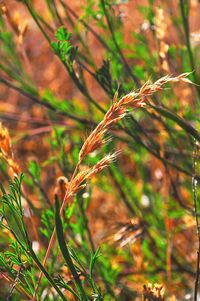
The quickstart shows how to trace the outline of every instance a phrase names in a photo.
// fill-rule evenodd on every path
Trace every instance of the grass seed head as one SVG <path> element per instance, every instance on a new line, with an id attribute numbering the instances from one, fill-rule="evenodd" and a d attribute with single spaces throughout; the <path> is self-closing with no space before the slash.
<path id="1" fill-rule="evenodd" d="M 9 133 L 7 129 L 0 122 L 0 154 L 3 159 L 7 162 L 9 169 L 10 176 L 15 176 L 13 175 L 19 174 L 19 168 L 18 164 L 14 161 L 14 159 L 11 146 L 11 141 Z"/>
<path id="2" fill-rule="evenodd" d="M 114 152 L 116 153 L 106 155 L 106 156 L 99 161 L 90 171 L 87 175 L 86 178 L 89 179 L 91 178 L 103 170 L 103 169 L 108 167 L 111 163 L 115 161 L 119 153 L 120 152 Z"/>

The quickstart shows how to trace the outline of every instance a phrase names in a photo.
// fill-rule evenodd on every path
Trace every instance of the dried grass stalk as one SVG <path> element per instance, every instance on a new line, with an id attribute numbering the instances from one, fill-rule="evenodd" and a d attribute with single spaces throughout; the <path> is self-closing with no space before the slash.
<path id="1" fill-rule="evenodd" d="M 128 109 L 142 107 L 146 106 L 147 97 L 151 96 L 155 92 L 163 90 L 163 87 L 166 83 L 171 82 L 184 81 L 190 83 L 190 80 L 186 77 L 191 73 L 184 73 L 176 77 L 172 77 L 168 75 L 161 78 L 154 83 L 150 85 L 149 81 L 142 86 L 138 92 L 132 92 L 122 97 L 118 102 L 115 96 L 114 102 L 105 115 L 102 121 L 98 125 L 92 132 L 85 141 L 80 151 L 79 156 L 79 163 L 89 154 L 95 150 L 100 149 L 107 140 L 104 139 L 105 135 L 112 125 L 118 122 L 125 116 Z"/>
<path id="2" fill-rule="evenodd" d="M 61 206 L 60 213 L 61 216 L 67 203 L 70 197 L 82 189 L 86 186 L 86 182 L 101 171 L 116 159 L 117 153 L 107 155 L 91 168 L 87 168 L 79 173 L 78 171 L 80 166 L 85 157 L 92 153 L 93 151 L 101 149 L 102 147 L 107 141 L 105 138 L 105 134 L 108 132 L 112 125 L 118 122 L 125 116 L 128 109 L 131 109 L 146 106 L 149 95 L 150 96 L 155 92 L 163 90 L 164 85 L 169 82 L 173 82 L 184 81 L 190 83 L 187 77 L 190 73 L 184 73 L 176 77 L 173 77 L 168 75 L 161 78 L 152 84 L 148 81 L 136 92 L 132 92 L 126 95 L 117 102 L 117 93 L 114 98 L 113 103 L 106 113 L 103 119 L 91 133 L 85 141 L 79 153 L 79 160 L 69 183 Z M 56 233 L 54 229 L 43 263 L 44 267 L 45 266 L 52 246 L 54 242 Z M 40 273 L 37 287 L 35 293 L 35 297 L 42 277 L 42 273 Z"/>

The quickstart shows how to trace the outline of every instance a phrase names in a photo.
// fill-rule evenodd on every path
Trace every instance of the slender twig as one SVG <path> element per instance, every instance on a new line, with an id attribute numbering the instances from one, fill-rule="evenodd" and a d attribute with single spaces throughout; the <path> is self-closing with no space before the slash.
<path id="1" fill-rule="evenodd" d="M 90 31 L 93 35 L 101 44 L 106 50 L 114 54 L 116 53 L 108 46 L 108 45 L 100 35 L 89 25 L 90 24 L 84 21 L 84 20 L 79 18 L 79 16 L 75 13 L 77 12 L 74 12 L 70 6 L 62 0 L 60 0 L 60 2 L 65 10 L 68 10 L 71 14 L 72 16 L 79 20 L 80 23 L 83 24 L 86 29 Z"/>
<path id="2" fill-rule="evenodd" d="M 71 114 L 65 111 L 61 111 L 57 108 L 56 108 L 51 104 L 43 101 L 37 97 L 31 94 L 16 86 L 12 83 L 4 78 L 0 77 L 0 81 L 9 87 L 17 91 L 23 95 L 27 97 L 32 101 L 49 109 L 61 115 L 69 117 L 69 118 L 78 122 L 82 124 L 87 124 L 91 127 L 97 125 L 86 119 L 81 118 Z M 165 162 L 171 166 L 172 167 L 187 175 L 191 176 L 191 173 L 180 166 L 164 158 L 150 147 L 146 145 L 136 133 L 134 134 L 126 127 L 119 125 L 120 129 L 122 129 L 129 136 L 133 138 L 133 140 L 140 144 L 143 148 L 147 149 L 150 153 L 158 159 L 163 162 Z M 118 135 L 115 136 L 120 139 L 120 140 L 128 143 L 131 148 L 133 147 L 129 139 L 127 139 Z"/>
<path id="3" fill-rule="evenodd" d="M 191 69 L 194 70 L 195 70 L 195 65 L 193 56 L 191 48 L 190 39 L 190 32 L 188 18 L 188 13 L 186 11 L 186 7 L 185 7 L 187 4 L 187 10 L 189 10 L 189 5 L 188 0 L 180 0 L 180 4 L 181 14 L 182 17 L 184 30 L 185 34 L 186 44 L 190 61 Z M 195 75 L 193 72 L 193 76 Z"/>
<path id="4" fill-rule="evenodd" d="M 85 211 L 83 207 L 83 199 L 81 198 L 78 202 L 79 207 L 81 214 L 83 218 L 84 224 L 87 234 L 90 245 L 93 253 L 95 253 L 95 246 L 90 229 L 88 222 L 88 219 Z M 97 270 L 99 271 L 99 275 L 100 274 L 106 290 L 114 299 L 115 301 L 116 299 L 115 295 L 114 293 L 110 286 L 106 280 L 103 274 L 102 267 L 97 262 Z"/>
<path id="5" fill-rule="evenodd" d="M 194 157 L 193 161 L 194 163 L 193 167 L 194 171 L 194 175 L 192 179 L 193 196 L 194 202 L 194 206 L 196 223 L 198 242 L 197 261 L 196 268 L 196 275 L 194 291 L 194 301 L 197 301 L 198 299 L 199 280 L 200 272 L 200 228 L 199 219 L 198 206 L 198 202 L 197 189 L 198 181 L 196 178 L 197 169 L 196 165 L 199 164 L 200 154 L 200 146 L 199 142 L 196 142 L 194 148 Z"/>
<path id="6" fill-rule="evenodd" d="M 34 11 L 29 4 L 29 1 L 25 0 L 24 2 L 26 6 L 27 7 L 29 12 L 36 23 L 38 27 L 48 42 L 49 43 L 51 43 L 51 40 L 46 32 L 43 28 L 38 20 L 38 16 L 37 15 Z"/>
<path id="7" fill-rule="evenodd" d="M 180 7 L 183 24 L 183 25 L 185 36 L 186 45 L 188 53 L 190 64 L 192 70 L 195 71 L 195 65 L 194 59 L 191 47 L 190 38 L 190 30 L 188 17 L 189 11 L 189 5 L 188 0 L 180 0 Z M 192 73 L 195 83 L 198 83 L 198 78 L 195 72 Z M 198 94 L 199 97 L 200 95 L 200 91 L 199 86 L 195 86 Z"/>
<path id="8" fill-rule="evenodd" d="M 32 248 L 31 243 L 29 239 L 28 234 L 26 230 L 24 221 L 22 218 L 22 222 L 25 233 L 25 240 L 26 246 L 25 248 L 24 242 L 21 241 L 16 234 L 13 229 L 5 225 L 3 226 L 10 231 L 15 238 L 18 243 L 25 252 L 27 255 L 31 256 L 33 260 L 41 271 L 42 271 L 49 282 L 56 291 L 63 301 L 68 301 L 67 296 L 66 298 L 60 289 L 56 284 L 52 278 L 46 270 L 44 266 L 43 266 L 38 258 Z M 31 301 L 37 300 L 37 295 L 36 295 L 31 298 L 33 300 Z"/>
<path id="9" fill-rule="evenodd" d="M 1 82 L 10 88 L 18 92 L 28 98 L 35 103 L 36 103 L 61 115 L 65 116 L 82 124 L 89 124 L 92 126 L 96 125 L 95 124 L 91 124 L 91 121 L 88 120 L 77 116 L 72 114 L 65 111 L 62 111 L 57 108 L 51 104 L 43 101 L 43 100 L 38 97 L 27 92 L 21 88 L 15 85 L 6 79 L 0 77 L 0 84 Z"/>
<path id="10" fill-rule="evenodd" d="M 64 64 L 68 71 L 71 77 L 74 81 L 77 86 L 84 96 L 85 95 L 91 102 L 92 103 L 103 113 L 105 113 L 105 110 L 98 104 L 94 101 L 88 93 L 87 89 L 84 87 L 82 85 L 78 79 L 75 73 L 74 72 L 74 71 L 71 72 L 66 64 Z M 172 164 L 170 165 L 175 167 L 176 164 L 171 163 L 169 164 Z M 184 171 L 180 166 L 179 170 L 184 172 Z M 157 157 L 160 159 L 162 158 L 159 156 L 155 156 Z M 129 133 L 130 136 L 130 132 L 128 131 L 125 132 Z M 146 147 L 143 142 L 142 145 Z M 32 9 L 30 8 L 32 7 L 28 6 L 29 9 Z M 155 155 L 155 152 L 151 152 L 154 154 Z M 26 1 L 25 2 L 26 4 Z M 48 40 L 49 42 L 49 39 Z"/>
<path id="11" fill-rule="evenodd" d="M 81 56 L 82 60 L 87 62 L 88 64 L 96 69 L 96 67 L 95 63 L 93 59 L 93 55 L 91 50 L 87 43 L 82 36 L 82 35 L 77 28 L 76 22 L 72 19 L 72 17 L 66 8 L 63 5 L 63 7 L 65 11 L 67 16 L 67 20 L 70 24 L 78 38 L 80 42 L 83 47 L 83 48 L 86 52 L 88 56 L 88 57 L 82 52 L 78 52 L 79 56 Z"/>
<path id="12" fill-rule="evenodd" d="M 19 270 L 17 272 L 14 282 L 13 282 L 9 293 L 7 297 L 7 301 L 11 301 L 11 298 L 13 294 L 13 292 L 19 281 L 20 276 L 22 269 L 22 265 L 20 265 Z"/>
<path id="13" fill-rule="evenodd" d="M 46 265 L 46 263 L 53 245 L 55 241 L 56 235 L 56 229 L 54 228 L 49 244 L 46 252 L 45 257 L 42 264 L 43 264 L 44 268 Z M 70 190 L 70 185 L 69 187 L 66 191 L 62 204 L 60 210 L 60 215 L 62 216 L 64 209 L 68 200 L 69 195 L 68 194 Z M 44 272 L 40 272 L 40 274 L 38 280 L 37 286 L 34 293 L 34 297 L 35 299 L 39 288 L 43 273 Z M 75 169 L 71 178 L 70 184 L 72 182 L 76 175 L 78 170 L 81 163 L 81 161 L 79 161 Z"/>
<path id="14" fill-rule="evenodd" d="M 135 213 L 135 212 L 131 204 L 128 199 L 126 194 L 123 190 L 122 187 L 117 178 L 114 171 L 113 171 L 111 167 L 109 167 L 109 170 L 108 168 L 111 177 L 114 183 L 116 188 L 118 191 L 121 198 L 121 199 L 130 213 L 132 214 L 130 215 L 134 215 Z"/>
<path id="15" fill-rule="evenodd" d="M 55 15 L 58 21 L 60 26 L 63 25 L 63 21 L 59 13 L 56 5 L 55 0 L 52 0 L 52 5 L 54 9 L 55 13 Z"/>
<path id="16" fill-rule="evenodd" d="M 87 169 L 82 173 L 77 174 L 77 173 L 82 162 L 87 156 L 97 149 L 101 149 L 103 144 L 106 142 L 105 135 L 112 125 L 118 122 L 123 119 L 126 114 L 127 108 L 131 107 L 131 108 L 135 107 L 136 108 L 145 106 L 146 100 L 146 95 L 150 96 L 156 92 L 163 89 L 163 85 L 170 81 L 174 82 L 183 80 L 184 81 L 188 74 L 182 74 L 177 77 L 171 77 L 167 76 L 159 79 L 153 84 L 146 83 L 142 86 L 138 92 L 132 92 L 126 95 L 119 100 L 118 102 L 115 96 L 113 103 L 105 114 L 103 119 L 91 133 L 85 141 L 82 147 L 79 152 L 79 159 L 72 176 L 66 191 L 60 210 L 60 215 L 62 215 L 68 200 L 71 197 L 81 189 L 83 189 L 84 185 L 80 186 L 84 181 L 90 178 L 99 172 L 104 168 L 108 166 L 115 158 L 117 154 L 108 155 L 102 159 L 91 169 Z M 43 263 L 43 266 L 45 266 L 55 239 L 56 234 L 55 227 L 49 243 Z M 34 296 L 36 295 L 39 287 L 42 276 L 42 273 L 40 273 L 37 287 L 36 288 Z"/>
<path id="17" fill-rule="evenodd" d="M 30 252 L 33 259 L 39 268 L 51 284 L 55 289 L 62 299 L 62 300 L 66 301 L 68 300 L 67 297 L 65 297 L 61 290 L 58 287 L 55 283 L 54 281 L 48 273 L 44 267 L 43 263 L 42 265 L 41 263 L 38 259 L 33 250 L 31 248 Z M 33 298 L 33 301 L 37 299 L 35 295 Z"/>
<path id="18" fill-rule="evenodd" d="M 133 74 L 131 69 L 125 58 L 123 53 L 120 48 L 116 39 L 113 27 L 112 22 L 110 18 L 110 16 L 106 7 L 105 2 L 104 0 L 101 0 L 102 6 L 107 22 L 115 47 L 121 58 L 121 60 L 123 63 L 127 71 L 132 79 L 133 79 L 137 86 L 139 86 L 140 83 L 137 77 Z"/>
<path id="19" fill-rule="evenodd" d="M 100 111 L 103 113 L 105 113 L 105 111 L 91 96 L 88 91 L 86 86 L 81 83 L 73 68 L 73 67 L 70 66 L 67 61 L 62 61 L 60 58 L 60 56 L 58 56 L 60 60 L 65 67 L 70 77 L 73 81 L 77 87 L 82 93 L 89 101 L 92 104 Z M 39 21 L 33 9 L 29 4 L 27 0 L 24 1 L 24 2 L 27 8 L 37 25 L 41 32 L 42 33 L 49 44 L 51 47 L 51 40 L 50 38 L 44 30 Z"/>
<path id="20" fill-rule="evenodd" d="M 67 246 L 66 246 L 63 229 L 62 222 L 60 217 L 59 208 L 59 202 L 57 198 L 56 200 L 56 218 L 55 216 L 56 222 L 56 232 L 58 240 L 62 254 L 73 277 L 81 296 L 81 300 L 84 301 L 88 301 L 88 299 L 84 289 L 79 275 L 77 271 L 70 255 L 70 252 Z"/>
<path id="21" fill-rule="evenodd" d="M 12 283 L 13 284 L 15 289 L 20 293 L 23 294 L 31 300 L 32 298 L 32 297 L 22 286 L 17 283 L 14 283 L 14 280 L 10 278 L 10 277 L 6 275 L 0 270 L 1 277 L 3 278 L 10 283 Z"/>
<path id="22" fill-rule="evenodd" d="M 83 201 L 82 196 L 79 201 L 78 199 L 78 204 L 81 214 L 83 218 L 84 224 L 87 234 L 90 245 L 93 253 L 95 252 L 95 246 L 93 241 L 92 236 L 88 223 L 88 219 L 86 215 L 86 213 L 83 206 Z"/>

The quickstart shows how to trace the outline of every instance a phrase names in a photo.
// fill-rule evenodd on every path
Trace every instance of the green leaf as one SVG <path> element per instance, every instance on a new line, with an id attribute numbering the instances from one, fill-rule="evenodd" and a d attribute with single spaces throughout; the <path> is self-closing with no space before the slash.
<path id="1" fill-rule="evenodd" d="M 76 283 L 78 289 L 83 301 L 89 300 L 88 299 L 86 295 L 82 286 L 82 284 L 78 274 L 76 270 L 72 260 L 68 249 L 66 245 L 64 235 L 62 223 L 60 216 L 59 202 L 57 198 L 56 199 L 56 212 L 55 217 L 56 229 L 57 237 L 60 249 L 62 254 L 64 258 L 66 263 L 70 270 Z"/>
<path id="2" fill-rule="evenodd" d="M 31 174 L 35 179 L 39 180 L 41 175 L 41 167 L 35 162 L 37 161 L 31 161 L 29 164 L 29 168 L 28 168 Z"/>
<path id="3" fill-rule="evenodd" d="M 100 258 L 101 254 L 99 254 L 100 250 L 100 248 L 98 248 L 95 252 L 94 254 L 91 254 L 90 267 L 90 275 L 91 279 L 92 277 L 94 266 L 95 263 L 99 256 Z"/>
<path id="4" fill-rule="evenodd" d="M 72 34 L 68 32 L 66 28 L 62 26 L 63 27 L 60 27 L 57 31 L 55 35 L 58 40 L 63 41 L 69 40 L 71 38 Z"/>
<path id="5" fill-rule="evenodd" d="M 64 235 L 62 222 L 60 216 L 59 202 L 57 198 L 56 199 L 56 212 L 55 216 L 56 228 L 57 237 L 60 249 L 65 260 L 68 266 L 70 266 L 70 268 L 74 269 L 72 260 L 71 259 L 69 251 L 66 245 Z"/>
<path id="6" fill-rule="evenodd" d="M 51 47 L 52 49 L 55 53 L 56 54 L 58 55 L 59 54 L 59 50 L 58 43 L 54 41 L 52 42 L 51 43 Z"/>

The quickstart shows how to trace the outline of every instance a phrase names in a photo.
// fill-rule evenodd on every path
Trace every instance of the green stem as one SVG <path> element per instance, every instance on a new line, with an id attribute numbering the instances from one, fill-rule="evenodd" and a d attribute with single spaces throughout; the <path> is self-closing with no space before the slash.
<path id="1" fill-rule="evenodd" d="M 115 55 L 115 53 L 104 40 L 89 24 L 90 23 L 85 22 L 83 19 L 79 18 L 79 16 L 71 9 L 69 5 L 62 0 L 60 0 L 60 2 L 65 10 L 67 11 L 68 10 L 74 18 L 75 18 L 93 35 L 106 50 L 110 52 L 114 55 Z"/>
<path id="2" fill-rule="evenodd" d="M 188 12 L 186 12 L 185 4 L 186 5 L 188 5 L 187 0 L 180 0 L 181 15 L 182 17 L 184 30 L 185 34 L 186 44 L 190 61 L 190 64 L 193 71 L 195 68 L 195 66 L 192 52 L 191 47 L 189 36 L 190 32 L 188 20 Z"/>
<path id="3" fill-rule="evenodd" d="M 61 60 L 71 78 L 83 95 L 88 98 L 88 99 L 97 109 L 103 113 L 105 113 L 105 111 L 90 95 L 85 86 L 82 85 L 71 66 L 69 66 L 67 62 L 64 62 Z M 37 17 L 35 13 L 31 7 L 28 3 L 29 2 L 25 0 L 24 2 L 28 10 L 35 21 L 38 27 L 48 42 L 51 47 L 51 40 L 43 28 L 40 24 Z M 59 55 L 58 57 L 60 58 Z"/>
<path id="4" fill-rule="evenodd" d="M 105 1 L 103 0 L 101 0 L 102 7 L 105 15 L 110 32 L 113 40 L 113 42 L 117 51 L 118 52 L 122 62 L 127 71 L 132 79 L 133 79 L 137 86 L 140 84 L 138 78 L 132 73 L 131 69 L 126 60 L 123 53 L 120 48 L 116 39 L 113 27 L 112 22 L 109 15 L 108 10 L 106 8 Z"/>
<path id="5" fill-rule="evenodd" d="M 191 47 L 190 38 L 190 30 L 188 17 L 189 13 L 189 5 L 187 0 L 180 0 L 180 6 L 182 19 L 185 36 L 186 44 L 187 49 L 190 62 L 190 65 L 193 72 L 193 78 L 196 84 L 197 82 L 198 84 L 198 78 L 195 71 L 195 64 L 193 55 Z M 200 90 L 198 86 L 196 86 L 196 89 L 199 96 L 200 96 Z"/>
<path id="6" fill-rule="evenodd" d="M 36 23 L 40 30 L 41 31 L 48 42 L 49 43 L 51 43 L 51 41 L 49 37 L 43 28 L 38 20 L 37 16 L 32 8 L 29 4 L 28 1 L 25 0 L 24 2 L 28 10 Z"/>
<path id="7" fill-rule="evenodd" d="M 61 111 L 53 105 L 47 102 L 44 102 L 43 99 L 38 98 L 38 96 L 33 95 L 19 87 L 18 87 L 11 82 L 1 77 L 0 78 L 0 83 L 2 83 L 9 87 L 10 88 L 18 92 L 26 97 L 30 98 L 31 101 L 45 107 L 50 110 L 54 112 L 67 117 L 81 124 L 86 125 L 95 126 L 95 124 L 93 124 L 88 120 L 77 116 L 72 114 L 65 111 Z"/>
<path id="8" fill-rule="evenodd" d="M 56 284 L 55 283 L 54 281 L 40 262 L 32 249 L 31 247 L 30 252 L 30 253 L 33 259 L 39 268 L 45 276 L 50 283 L 54 288 L 62 299 L 62 300 L 67 301 L 69 300 L 63 295 L 63 294 Z"/>
<path id="9" fill-rule="evenodd" d="M 198 241 L 197 259 L 196 266 L 196 276 L 194 290 L 194 301 L 198 301 L 199 279 L 200 273 L 200 229 L 198 207 L 199 200 L 198 199 L 198 189 L 199 183 L 196 179 L 196 175 L 198 175 L 198 168 L 197 166 L 199 165 L 200 153 L 199 145 L 195 141 L 194 152 L 193 165 L 193 169 L 194 175 L 192 181 L 193 195 L 194 207 L 196 224 Z"/>
<path id="10" fill-rule="evenodd" d="M 87 234 L 91 248 L 93 253 L 95 253 L 95 246 L 93 241 L 91 232 L 88 224 L 88 220 L 84 209 L 83 206 L 82 201 L 83 201 L 81 197 L 81 203 L 78 201 L 79 208 L 81 212 L 84 222 L 84 224 Z M 109 294 L 116 300 L 115 294 L 114 293 L 107 281 L 104 278 L 103 272 L 101 266 L 98 265 L 97 269 L 98 269 L 100 275 L 104 284 L 106 290 L 108 294 Z"/>
<path id="11" fill-rule="evenodd" d="M 60 248 L 60 249 L 70 271 L 78 288 L 81 295 L 83 301 L 87 301 L 88 299 L 84 290 L 79 276 L 76 270 L 72 260 L 67 246 L 65 242 L 63 229 L 62 222 L 60 217 L 60 213 L 58 200 L 56 200 L 56 217 L 55 215 L 56 223 L 56 232 Z"/>
<path id="12" fill-rule="evenodd" d="M 56 284 L 55 283 L 51 276 L 48 273 L 39 260 L 33 250 L 31 246 L 30 241 L 26 241 L 27 247 L 27 249 L 15 233 L 11 228 L 7 228 L 13 235 L 18 243 L 26 253 L 27 254 L 31 257 L 38 267 L 46 277 L 49 282 L 54 288 L 62 299 L 64 301 L 68 301 L 68 300 L 63 294 Z M 25 236 L 28 237 L 28 235 Z"/>

